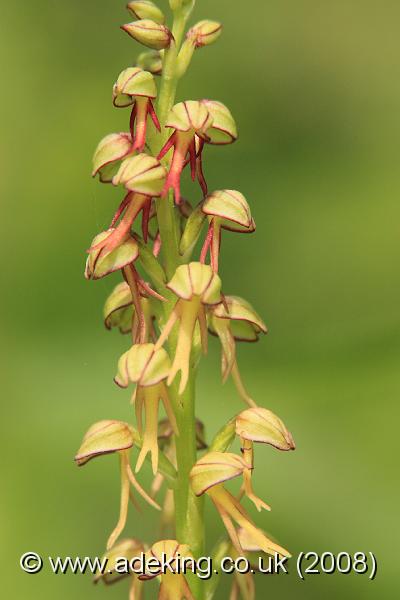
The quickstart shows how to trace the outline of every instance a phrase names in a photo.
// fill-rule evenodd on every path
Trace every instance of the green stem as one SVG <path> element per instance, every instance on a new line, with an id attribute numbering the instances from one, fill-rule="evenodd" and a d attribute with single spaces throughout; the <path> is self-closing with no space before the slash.
<path id="1" fill-rule="evenodd" d="M 191 369 L 187 386 L 183 394 L 178 395 L 178 382 L 174 382 L 169 389 L 169 393 L 176 417 L 179 431 L 176 441 L 177 480 L 175 490 L 175 513 L 176 535 L 178 541 L 189 545 L 194 556 L 204 555 L 204 533 L 203 500 L 196 497 L 191 490 L 189 473 L 197 459 L 195 419 L 195 371 Z M 169 112 L 175 101 L 178 80 L 177 59 L 183 37 L 185 26 L 192 9 L 187 8 L 175 10 L 172 31 L 175 40 L 165 52 L 161 83 L 157 106 L 157 113 L 162 129 L 159 147 L 155 147 L 155 154 L 159 151 L 169 136 L 165 123 Z M 157 199 L 157 216 L 163 251 L 164 267 L 168 280 L 172 277 L 181 260 L 179 253 L 179 235 L 178 222 L 175 212 L 172 192 L 167 198 Z M 195 576 L 190 578 L 190 586 L 196 600 L 204 600 L 204 586 L 199 578 Z M 167 319 L 174 305 L 174 301 L 169 301 L 164 304 L 164 318 Z M 176 349 L 176 335 L 170 335 L 169 349 L 172 357 Z"/>

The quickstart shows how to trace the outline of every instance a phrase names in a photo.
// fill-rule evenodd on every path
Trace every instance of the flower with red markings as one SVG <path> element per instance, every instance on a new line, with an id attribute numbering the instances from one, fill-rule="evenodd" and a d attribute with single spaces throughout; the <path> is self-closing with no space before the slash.
<path id="1" fill-rule="evenodd" d="M 181 200 L 180 183 L 181 176 L 183 169 L 187 163 L 186 159 L 189 154 L 192 178 L 194 181 L 197 175 L 196 170 L 196 163 L 201 158 L 202 146 L 196 150 L 196 137 L 202 140 L 208 140 L 207 131 L 212 124 L 212 118 L 207 108 L 198 101 L 186 101 L 177 104 L 172 108 L 167 118 L 166 127 L 173 129 L 174 131 L 158 155 L 159 160 L 164 157 L 171 148 L 173 148 L 173 155 L 166 182 L 163 191 L 163 195 L 166 195 L 169 189 L 173 189 L 176 203 L 180 204 Z"/>
<path id="2" fill-rule="evenodd" d="M 146 554 L 145 561 L 149 568 L 138 577 L 144 581 L 153 579 L 156 577 L 160 577 L 160 588 L 158 598 L 160 600 L 195 600 L 185 576 L 186 571 L 194 568 L 194 558 L 187 544 L 181 544 L 175 540 L 164 540 L 154 543 Z M 168 564 L 167 570 L 161 565 Z"/>
<path id="3" fill-rule="evenodd" d="M 213 119 L 211 127 L 207 130 L 208 142 L 215 145 L 226 145 L 235 142 L 238 137 L 237 127 L 233 117 L 229 109 L 222 103 L 218 101 L 206 99 L 204 99 L 200 102 L 206 106 Z"/>
<path id="4" fill-rule="evenodd" d="M 117 525 L 110 536 L 107 543 L 107 550 L 112 548 L 125 526 L 127 518 L 130 489 L 130 483 L 146 501 L 154 507 L 160 509 L 159 505 L 147 494 L 137 481 L 132 471 L 129 460 L 130 451 L 135 441 L 134 429 L 128 424 L 124 422 L 112 420 L 105 420 L 96 423 L 89 428 L 75 457 L 75 461 L 78 466 L 83 466 L 93 458 L 107 454 L 117 453 L 120 458 L 121 488 L 120 516 Z"/>
<path id="5" fill-rule="evenodd" d="M 156 128 L 160 131 L 160 125 L 154 109 L 153 102 L 157 95 L 157 91 L 153 75 L 150 73 L 138 67 L 129 67 L 120 74 L 113 88 L 113 103 L 116 108 L 122 108 L 132 106 L 130 122 L 130 131 L 133 142 L 133 149 L 142 152 L 146 143 L 147 119 L 150 116 Z"/>
<path id="6" fill-rule="evenodd" d="M 189 375 L 192 344 L 196 324 L 199 324 L 200 335 L 203 352 L 207 353 L 207 337 L 206 306 L 218 304 L 221 300 L 221 281 L 218 275 L 214 273 L 210 267 L 197 262 L 192 262 L 186 265 L 179 266 L 167 286 L 178 298 L 170 317 L 164 327 L 156 344 L 156 348 L 161 348 L 169 336 L 175 324 L 179 321 L 179 331 L 175 354 L 167 382 L 169 386 L 180 370 L 181 376 L 179 387 L 179 395 L 185 390 Z"/>
<path id="7" fill-rule="evenodd" d="M 133 331 L 133 337 L 137 340 L 137 334 L 140 328 L 142 315 L 138 314 L 133 301 L 131 289 L 125 280 L 117 285 L 108 297 L 105 303 L 103 311 L 104 321 L 106 329 L 118 328 L 122 334 L 127 334 Z M 150 339 L 155 339 L 155 334 L 153 321 L 154 317 L 152 302 L 143 290 L 140 290 L 140 299 L 141 309 L 144 317 L 146 330 Z"/>
<path id="8" fill-rule="evenodd" d="M 109 134 L 100 141 L 95 151 L 93 158 L 93 167 L 92 176 L 99 174 L 100 181 L 104 183 L 110 183 L 118 169 L 121 162 L 127 156 L 133 152 L 133 141 L 130 133 L 121 132 Z"/>
<path id="9" fill-rule="evenodd" d="M 146 424 L 143 436 L 143 442 L 136 466 L 137 473 L 140 469 L 148 452 L 151 452 L 153 473 L 157 473 L 158 465 L 158 411 L 160 398 L 163 403 L 171 426 L 175 434 L 178 434 L 175 416 L 169 398 L 165 382 L 169 374 L 171 364 L 167 352 L 162 348 L 158 349 L 151 343 L 134 344 L 130 349 L 121 356 L 118 365 L 118 372 L 114 380 L 121 387 L 126 388 L 131 382 L 136 384 L 136 388 L 132 398 L 135 407 L 138 429 L 141 435 L 143 430 L 142 421 L 143 407 L 146 415 Z"/>
<path id="10" fill-rule="evenodd" d="M 142 223 L 143 238 L 147 241 L 148 229 L 152 198 L 160 196 L 166 175 L 165 169 L 156 158 L 143 154 L 139 154 L 130 157 L 121 163 L 119 170 L 113 178 L 113 185 L 123 184 L 128 193 L 114 216 L 111 224 L 110 235 L 99 240 L 91 246 L 90 252 L 100 250 L 107 254 L 114 251 L 129 235 L 133 223 L 140 212 L 143 214 Z M 118 225 L 114 227 L 119 219 Z"/>
<path id="11" fill-rule="evenodd" d="M 91 248 L 89 249 L 86 263 L 85 274 L 86 279 L 92 279 L 94 280 L 102 278 L 111 273 L 122 269 L 134 262 L 139 257 L 139 251 L 137 242 L 127 234 L 119 246 L 110 250 L 106 249 L 108 241 L 112 238 L 116 230 L 111 228 L 107 231 L 101 232 L 93 239 Z"/>
<path id="12" fill-rule="evenodd" d="M 209 220 L 209 229 L 201 253 L 201 262 L 204 262 L 208 251 L 210 251 L 211 261 L 211 265 L 214 271 L 218 272 L 219 255 L 221 242 L 221 229 L 242 233 L 250 233 L 255 231 L 255 223 L 251 215 L 250 208 L 245 198 L 240 192 L 233 190 L 222 190 L 213 192 L 204 201 L 202 205 L 202 210 Z"/>
<path id="13" fill-rule="evenodd" d="M 208 320 L 208 326 L 211 333 L 219 337 L 221 344 L 221 367 L 223 383 L 231 375 L 240 396 L 249 406 L 256 406 L 254 402 L 247 392 L 243 384 L 238 367 L 236 353 L 236 341 L 245 341 L 252 342 L 257 341 L 260 333 L 267 334 L 267 329 L 263 321 L 250 304 L 245 300 L 237 296 L 224 296 L 224 301 L 219 305 L 214 307 L 210 307 L 207 312 Z"/>
<path id="14" fill-rule="evenodd" d="M 271 553 L 276 553 L 283 556 L 290 556 L 286 550 L 273 542 L 259 529 L 253 523 L 247 513 L 236 498 L 224 487 L 223 483 L 240 476 L 252 467 L 241 457 L 231 453 L 217 452 L 209 452 L 197 461 L 190 474 L 192 489 L 198 497 L 205 493 L 211 498 L 220 515 L 235 548 L 240 553 L 242 549 L 234 523 L 248 532 L 264 552 Z"/>

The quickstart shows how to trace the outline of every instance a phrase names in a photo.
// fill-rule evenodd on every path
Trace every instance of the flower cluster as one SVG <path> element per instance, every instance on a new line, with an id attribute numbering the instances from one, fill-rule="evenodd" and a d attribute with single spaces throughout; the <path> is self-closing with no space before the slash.
<path id="1" fill-rule="evenodd" d="M 264 443 L 285 451 L 295 449 L 292 436 L 277 416 L 256 404 L 245 389 L 238 367 L 236 341 L 255 342 L 268 328 L 249 302 L 238 296 L 225 294 L 218 267 L 223 232 L 254 233 L 255 225 L 248 202 L 240 191 L 227 189 L 209 191 L 202 163 L 209 145 L 233 144 L 239 135 L 232 114 L 222 102 L 206 99 L 174 102 L 177 85 L 197 51 L 219 39 L 222 24 L 206 19 L 189 28 L 184 38 L 184 27 L 194 7 L 194 0 L 169 0 L 174 22 L 169 30 L 163 12 L 150 0 L 132 0 L 127 7 L 134 20 L 121 28 L 133 38 L 150 49 L 139 55 L 137 63 L 121 70 L 112 89 L 113 107 L 129 109 L 127 131 L 108 134 L 99 142 L 93 157 L 93 175 L 121 190 L 121 199 L 106 229 L 97 233 L 89 246 L 84 277 L 95 281 L 118 271 L 122 277 L 106 299 L 103 314 L 105 326 L 130 335 L 130 342 L 118 360 L 114 382 L 121 388 L 133 387 L 134 423 L 106 419 L 90 426 L 74 459 L 80 467 L 98 455 L 117 454 L 120 462 L 121 494 L 119 519 L 106 544 L 109 571 L 94 578 L 109 583 L 119 579 L 114 565 L 118 557 L 134 558 L 138 554 L 196 557 L 204 547 L 203 494 L 209 497 L 221 517 L 232 553 L 255 552 L 288 556 L 288 552 L 256 526 L 242 503 L 246 497 L 258 510 L 271 508 L 253 491 L 254 443 Z M 220 431 L 209 448 L 204 439 L 204 425 L 195 417 L 194 384 L 202 353 L 207 353 L 209 332 L 220 339 L 222 381 L 231 376 L 241 399 L 248 405 Z M 155 509 L 161 510 L 161 531 L 170 530 L 175 539 L 160 540 L 149 546 L 134 538 L 119 539 L 127 523 L 129 499 L 137 504 L 132 487 Z M 199 599 L 205 596 L 202 582 L 173 570 L 167 573 L 131 573 L 130 600 L 140 600 L 146 580 L 158 577 L 160 600 Z M 232 597 L 254 598 L 254 584 L 251 574 L 242 581 L 238 575 L 233 584 Z M 154 477 L 150 492 L 145 491 L 136 477 L 148 457 Z M 199 193 L 200 199 L 194 202 L 184 198 L 181 189 L 185 171 L 200 185 L 193 188 L 191 200 Z M 228 489 L 229 481 L 239 478 L 242 482 L 238 495 Z M 240 440 L 241 455 L 228 451 L 236 436 Z M 161 507 L 154 499 L 163 487 L 167 487 Z M 138 451 L 134 470 L 131 465 L 132 453 Z M 166 416 L 159 418 L 162 406 Z"/>

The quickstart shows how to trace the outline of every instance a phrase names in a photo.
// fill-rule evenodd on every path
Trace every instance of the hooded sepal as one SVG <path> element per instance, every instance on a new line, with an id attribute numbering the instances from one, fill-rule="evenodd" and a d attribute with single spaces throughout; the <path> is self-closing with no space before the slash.
<path id="1" fill-rule="evenodd" d="M 121 161 L 132 152 L 133 141 L 130 133 L 121 132 L 109 134 L 100 141 L 95 151 L 93 158 L 93 167 L 92 176 L 99 174 L 100 181 L 104 183 L 108 183 L 112 181 L 113 177 L 117 171 Z"/>
<path id="2" fill-rule="evenodd" d="M 113 102 L 114 106 L 122 108 L 132 105 L 137 97 L 142 97 L 150 99 L 156 98 L 157 94 L 157 90 L 153 75 L 149 72 L 144 70 L 139 67 L 129 67 L 122 71 L 113 87 Z"/>
<path id="3" fill-rule="evenodd" d="M 86 263 L 85 274 L 86 279 L 99 279 L 111 273 L 121 269 L 135 261 L 139 255 L 138 243 L 132 237 L 127 237 L 113 250 L 108 252 L 104 250 L 108 240 L 115 230 L 113 227 L 107 231 L 102 232 L 93 239 Z"/>
<path id="4" fill-rule="evenodd" d="M 236 418 L 236 432 L 238 436 L 246 440 L 253 442 L 269 444 L 279 450 L 286 451 L 295 450 L 295 444 L 292 436 L 285 426 L 281 419 L 268 409 L 260 407 L 255 407 L 242 411 Z"/>

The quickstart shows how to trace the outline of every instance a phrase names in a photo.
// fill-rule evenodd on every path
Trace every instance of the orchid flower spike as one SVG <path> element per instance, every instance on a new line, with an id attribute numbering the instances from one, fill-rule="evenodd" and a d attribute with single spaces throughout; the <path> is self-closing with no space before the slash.
<path id="1" fill-rule="evenodd" d="M 236 417 L 235 424 L 236 433 L 239 437 L 241 442 L 241 448 L 244 460 L 250 467 L 244 471 L 243 476 L 244 480 L 243 491 L 248 498 L 253 501 L 259 511 L 263 508 L 269 509 L 268 505 L 255 495 L 252 485 L 252 470 L 254 466 L 254 453 L 253 446 L 254 442 L 269 444 L 278 449 L 284 451 L 295 450 L 295 444 L 292 436 L 283 423 L 274 413 L 267 409 L 260 407 L 245 409 Z"/>
<path id="2" fill-rule="evenodd" d="M 120 162 L 133 152 L 133 141 L 130 133 L 122 132 L 109 134 L 100 141 L 95 151 L 93 158 L 93 167 L 92 176 L 94 177 L 98 174 L 101 182 L 106 183 L 110 183 L 118 170 Z"/>
<path id="3" fill-rule="evenodd" d="M 162 400 L 165 410 L 174 433 L 178 436 L 178 431 L 175 416 L 170 402 L 165 380 L 168 376 L 170 368 L 170 361 L 167 352 L 162 348 L 157 349 L 153 344 L 148 343 L 144 344 L 135 344 L 126 352 L 121 357 L 118 364 L 118 372 L 114 380 L 120 387 L 125 388 L 132 382 L 137 386 L 133 396 L 139 433 L 142 435 L 143 428 L 142 423 L 142 415 L 144 407 L 146 419 L 145 429 L 143 435 L 143 442 L 136 466 L 136 473 L 140 470 L 146 456 L 150 452 L 152 460 L 153 473 L 156 474 L 158 469 L 158 411 L 160 398 Z"/>
<path id="4" fill-rule="evenodd" d="M 181 200 L 180 181 L 181 175 L 184 168 L 187 163 L 186 158 L 188 154 L 191 167 L 191 173 L 193 181 L 196 179 L 197 174 L 196 163 L 201 158 L 202 146 L 196 151 L 196 137 L 205 141 L 209 139 L 206 132 L 212 126 L 212 118 L 206 106 L 198 101 L 186 101 L 177 104 L 172 108 L 167 118 L 166 127 L 170 128 L 174 130 L 172 134 L 158 155 L 158 159 L 161 160 L 173 146 L 174 149 L 171 164 L 166 182 L 163 191 L 163 196 L 172 188 L 174 192 L 176 204 L 180 204 Z"/>
<path id="5" fill-rule="evenodd" d="M 257 341 L 260 333 L 267 333 L 267 329 L 263 321 L 250 304 L 242 298 L 235 296 L 224 296 L 224 302 L 214 307 L 208 308 L 208 326 L 211 333 L 218 336 L 220 340 L 222 352 L 221 357 L 221 364 L 222 376 L 224 383 L 231 374 L 240 397 L 250 406 L 257 406 L 247 392 L 243 384 L 238 367 L 236 353 L 236 341 L 245 341 L 252 342 Z"/>
<path id="6" fill-rule="evenodd" d="M 245 198 L 240 192 L 232 190 L 223 190 L 214 192 L 205 199 L 202 205 L 202 212 L 208 217 L 209 223 L 209 229 L 201 253 L 200 262 L 205 262 L 208 250 L 210 250 L 211 264 L 214 271 L 218 272 L 219 255 L 221 242 L 221 229 L 225 229 L 231 231 L 241 233 L 251 233 L 255 231 L 255 223 L 251 215 L 249 206 Z"/>
<path id="7" fill-rule="evenodd" d="M 254 525 L 249 516 L 240 503 L 229 491 L 224 488 L 223 483 L 234 478 L 241 476 L 250 467 L 243 458 L 232 453 L 210 452 L 199 459 L 192 469 L 190 474 L 192 489 L 198 497 L 205 493 L 210 497 L 218 511 L 235 548 L 241 553 L 242 549 L 234 522 L 246 531 L 256 540 L 262 550 L 268 553 L 275 553 L 285 556 L 289 556 L 287 551 L 273 542 L 259 529 Z"/>
<path id="8" fill-rule="evenodd" d="M 128 424 L 124 422 L 112 420 L 103 420 L 92 425 L 84 436 L 82 443 L 75 457 L 75 461 L 78 466 L 83 466 L 92 459 L 98 456 L 113 453 L 118 453 L 120 460 L 121 484 L 120 516 L 116 527 L 110 536 L 107 543 L 107 550 L 109 550 L 115 543 L 125 526 L 127 518 L 130 490 L 130 484 L 134 487 L 141 496 L 151 505 L 155 508 L 160 509 L 159 505 L 150 497 L 140 485 L 136 479 L 132 471 L 129 460 L 130 451 L 134 443 L 134 435 L 132 427 Z"/>
<path id="9" fill-rule="evenodd" d="M 218 275 L 213 272 L 210 266 L 195 262 L 179 266 L 167 287 L 179 298 L 156 344 L 157 349 L 161 348 L 169 336 L 175 324 L 179 321 L 179 332 L 174 359 L 167 382 L 169 386 L 180 370 L 181 376 L 179 388 L 179 395 L 185 390 L 189 375 L 192 344 L 196 323 L 199 323 L 200 333 L 203 352 L 207 353 L 207 337 L 206 306 L 215 305 L 221 302 L 221 281 Z"/>
<path id="10" fill-rule="evenodd" d="M 188 545 L 182 544 L 175 540 L 164 540 L 156 543 L 146 552 L 146 564 L 149 565 L 148 571 L 138 577 L 144 581 L 154 579 L 156 576 L 160 578 L 159 600 L 195 600 L 185 576 L 186 571 L 194 568 L 194 559 Z M 162 568 L 163 564 L 168 564 L 168 569 Z M 157 571 L 157 564 L 161 567 Z"/>
<path id="11" fill-rule="evenodd" d="M 156 128 L 160 131 L 160 125 L 154 109 L 153 102 L 157 94 L 157 90 L 153 75 L 149 72 L 137 67 L 130 67 L 121 72 L 113 88 L 113 103 L 115 107 L 121 108 L 132 106 L 130 122 L 130 132 L 133 142 L 133 149 L 142 152 L 145 147 L 146 141 L 147 117 L 150 116 Z"/>

